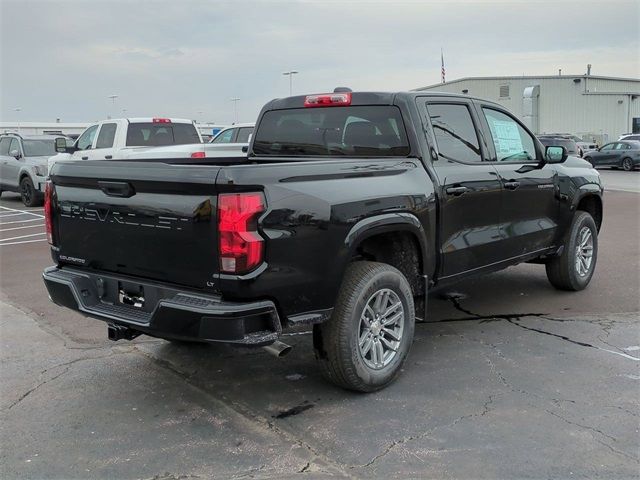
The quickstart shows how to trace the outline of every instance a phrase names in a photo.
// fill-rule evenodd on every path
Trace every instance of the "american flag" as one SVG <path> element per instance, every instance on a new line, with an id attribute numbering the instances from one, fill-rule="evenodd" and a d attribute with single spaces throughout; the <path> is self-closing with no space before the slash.
<path id="1" fill-rule="evenodd" d="M 443 52 L 441 48 L 441 83 L 445 83 L 445 70 Z"/>

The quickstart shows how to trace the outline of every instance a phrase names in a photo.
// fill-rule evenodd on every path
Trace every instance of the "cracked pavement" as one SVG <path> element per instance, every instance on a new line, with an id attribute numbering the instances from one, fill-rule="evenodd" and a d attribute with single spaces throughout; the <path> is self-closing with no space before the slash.
<path id="1" fill-rule="evenodd" d="M 5 478 L 140 478 L 161 480 L 203 478 L 640 478 L 640 367 L 638 206 L 636 194 L 608 191 L 598 270 L 589 289 L 577 293 L 557 292 L 548 285 L 541 266 L 524 265 L 462 283 L 430 296 L 427 322 L 417 324 L 413 350 L 397 383 L 370 396 L 346 392 L 325 383 L 314 366 L 310 334 L 301 331 L 282 339 L 296 347 L 286 359 L 275 359 L 261 350 L 240 350 L 223 346 L 175 344 L 142 336 L 132 342 L 108 342 L 105 325 L 49 304 L 38 274 L 50 262 L 46 248 L 33 243 L 0 255 L 0 361 L 0 477 Z"/>

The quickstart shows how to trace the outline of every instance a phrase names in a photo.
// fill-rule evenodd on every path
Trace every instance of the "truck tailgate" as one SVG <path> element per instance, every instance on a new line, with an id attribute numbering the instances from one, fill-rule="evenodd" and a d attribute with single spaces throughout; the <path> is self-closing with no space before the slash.
<path id="1" fill-rule="evenodd" d="M 152 162 L 96 161 L 64 162 L 55 165 L 50 175 L 54 186 L 54 243 L 60 264 L 68 264 L 201 288 L 206 287 L 218 270 L 217 246 L 216 195 L 215 181 L 220 167 L 208 165 L 174 165 Z"/>

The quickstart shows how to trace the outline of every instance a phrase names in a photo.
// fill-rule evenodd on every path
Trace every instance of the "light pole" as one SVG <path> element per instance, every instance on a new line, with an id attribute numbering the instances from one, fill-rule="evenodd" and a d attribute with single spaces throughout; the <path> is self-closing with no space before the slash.
<path id="1" fill-rule="evenodd" d="M 18 120 L 17 119 L 18 127 L 18 133 L 20 133 L 20 127 L 21 129 L 20 123 L 20 119 L 19 114 L 21 111 L 22 110 L 21 107 L 17 107 L 13 109 L 16 113 Z"/>
<path id="2" fill-rule="evenodd" d="M 283 75 L 288 76 L 289 76 L 289 82 L 290 90 L 289 95 L 292 96 L 292 81 L 293 75 L 300 73 L 298 71 L 290 70 L 292 71 L 284 72 L 283 71 Z"/>
<path id="3" fill-rule="evenodd" d="M 118 95 L 114 94 L 112 94 L 107 97 L 108 98 L 112 99 L 113 110 L 114 114 L 116 111 L 115 106 L 115 102 L 118 97 Z M 109 118 L 111 118 L 110 116 Z"/>
<path id="4" fill-rule="evenodd" d="M 233 102 L 234 102 L 234 112 L 235 122 L 233 123 L 238 123 L 238 112 L 237 107 L 238 101 L 241 99 L 238 97 L 234 97 L 229 100 Z"/>

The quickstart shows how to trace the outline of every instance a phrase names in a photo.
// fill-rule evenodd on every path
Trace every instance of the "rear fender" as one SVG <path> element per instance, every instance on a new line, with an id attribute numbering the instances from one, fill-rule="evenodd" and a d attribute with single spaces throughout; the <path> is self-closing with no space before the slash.
<path id="1" fill-rule="evenodd" d="M 426 237 L 424 229 L 418 218 L 410 213 L 401 212 L 403 213 L 390 213 L 368 217 L 357 222 L 350 230 L 345 238 L 344 244 L 348 253 L 347 260 L 351 259 L 355 253 L 359 245 L 366 239 L 379 234 L 406 231 L 412 233 L 418 242 L 423 261 L 421 274 L 426 274 L 425 269 L 428 264 L 428 255 Z"/>

